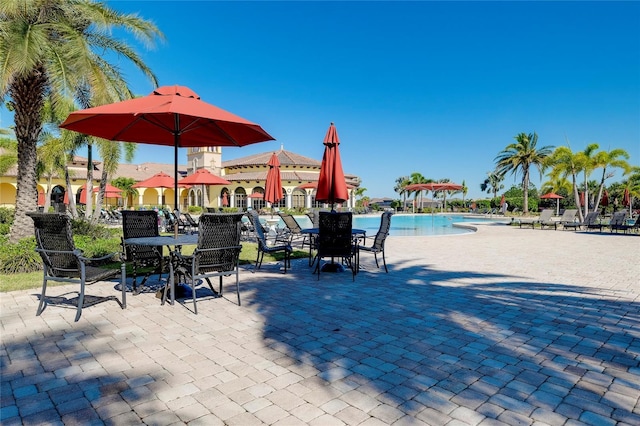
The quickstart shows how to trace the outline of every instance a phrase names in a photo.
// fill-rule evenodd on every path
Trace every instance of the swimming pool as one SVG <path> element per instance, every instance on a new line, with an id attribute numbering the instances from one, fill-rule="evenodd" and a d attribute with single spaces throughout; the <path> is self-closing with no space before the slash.
<path id="1" fill-rule="evenodd" d="M 461 228 L 452 226 L 453 223 L 468 222 L 483 222 L 496 221 L 491 219 L 468 217 L 462 215 L 400 214 L 396 214 L 392 216 L 390 233 L 391 236 L 426 236 L 445 235 L 464 234 L 474 232 L 469 229 Z M 380 227 L 380 215 L 353 215 L 353 227 L 366 230 L 368 236 L 374 236 Z M 312 227 L 311 221 L 305 216 L 294 216 L 302 228 Z"/>

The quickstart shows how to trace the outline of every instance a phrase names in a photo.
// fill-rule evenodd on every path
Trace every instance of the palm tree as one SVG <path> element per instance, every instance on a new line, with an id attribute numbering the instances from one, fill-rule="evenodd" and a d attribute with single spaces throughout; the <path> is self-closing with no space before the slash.
<path id="1" fill-rule="evenodd" d="M 8 137 L 0 137 L 0 175 L 4 174 L 12 167 L 16 165 L 18 161 L 17 152 L 17 144 L 16 140 Z M 0 129 L 0 135 L 7 135 L 11 132 L 5 129 Z"/>
<path id="2" fill-rule="evenodd" d="M 619 168 L 623 170 L 623 174 L 627 174 L 631 171 L 631 167 L 627 161 L 630 157 L 626 151 L 622 149 L 614 149 L 609 151 L 602 151 L 597 153 L 594 157 L 594 165 L 598 168 L 602 168 L 602 175 L 595 204 L 594 210 L 597 210 L 605 188 L 605 180 L 614 176 L 614 174 L 609 170 L 613 168 Z"/>
<path id="3" fill-rule="evenodd" d="M 582 223 L 584 216 L 581 207 L 577 183 L 577 176 L 581 168 L 580 161 L 580 156 L 572 152 L 569 146 L 559 146 L 545 161 L 544 167 L 551 167 L 549 174 L 550 179 L 553 181 L 560 179 L 565 179 L 571 175 L 571 184 L 573 188 L 573 195 L 578 210 L 579 219 Z"/>
<path id="4" fill-rule="evenodd" d="M 541 174 L 545 158 L 549 156 L 552 152 L 552 146 L 545 146 L 537 149 L 538 136 L 535 132 L 532 134 L 520 133 L 513 138 L 517 141 L 509 145 L 496 157 L 497 165 L 496 171 L 503 176 L 509 171 L 515 175 L 520 171 L 522 174 L 522 186 L 524 195 L 523 206 L 523 213 L 528 214 L 528 190 L 530 179 L 530 170 L 531 166 L 535 166 Z"/>
<path id="5" fill-rule="evenodd" d="M 133 186 L 136 182 L 135 179 L 131 178 L 124 177 L 120 177 L 115 179 L 111 183 L 112 185 L 122 190 L 121 196 L 123 196 L 124 208 L 127 208 L 129 198 L 132 197 L 138 196 L 138 192 L 136 188 L 133 188 Z"/>
<path id="6" fill-rule="evenodd" d="M 465 179 L 464 181 L 463 179 L 461 186 L 462 184 L 462 190 L 461 188 L 462 196 L 462 203 L 463 209 L 465 206 L 465 199 L 468 192 L 468 188 L 466 185 Z"/>
<path id="7" fill-rule="evenodd" d="M 582 152 L 577 153 L 577 162 L 580 168 L 583 173 L 584 181 L 584 216 L 588 215 L 589 207 L 589 188 L 588 179 L 593 170 L 595 169 L 596 165 L 594 156 L 595 152 L 599 149 L 599 144 L 593 143 L 588 145 Z"/>
<path id="8" fill-rule="evenodd" d="M 410 178 L 407 176 L 402 176 L 398 178 L 397 178 L 395 182 L 394 191 L 396 192 L 403 197 L 403 211 L 406 210 L 406 202 L 407 192 L 405 188 L 405 187 L 411 183 Z"/>
<path id="9" fill-rule="evenodd" d="M 5 0 L 0 3 L 0 64 L 0 97 L 9 96 L 9 106 L 14 110 L 15 131 L 18 144 L 18 157 L 17 190 L 15 219 L 10 232 L 10 241 L 14 242 L 32 234 L 32 223 L 25 213 L 36 208 L 36 185 L 37 142 L 42 130 L 45 98 L 50 97 L 54 109 L 66 97 L 77 97 L 79 88 L 88 88 L 91 92 L 90 99 L 98 104 L 133 97 L 119 68 L 109 63 L 104 58 L 114 54 L 128 60 L 157 86 L 156 78 L 130 46 L 111 35 L 113 29 L 119 29 L 132 33 L 143 41 L 151 42 L 162 35 L 154 24 L 133 15 L 120 14 L 103 3 L 86 0 Z"/>
<path id="10" fill-rule="evenodd" d="M 101 177 L 97 199 L 92 221 L 95 222 L 99 219 L 105 194 L 105 191 L 109 176 L 117 171 L 120 158 L 122 154 L 122 147 L 124 147 L 125 161 L 129 162 L 133 160 L 135 150 L 137 146 L 131 143 L 114 143 L 114 142 L 102 139 L 98 139 L 98 150 L 101 157 L 103 159 Z"/>
<path id="11" fill-rule="evenodd" d="M 484 192 L 491 193 L 493 194 L 493 198 L 497 198 L 497 193 L 504 188 L 502 181 L 505 177 L 495 171 L 492 172 L 489 172 L 487 178 L 480 185 L 481 190 Z"/>
<path id="12" fill-rule="evenodd" d="M 425 178 L 423 175 L 417 172 L 415 172 L 410 175 L 410 183 L 408 184 L 416 184 L 427 183 L 434 182 L 432 181 L 434 180 Z M 423 206 L 422 199 L 422 190 L 417 190 L 415 191 L 409 191 L 410 193 L 414 193 L 415 195 L 415 201 L 417 201 L 418 193 L 420 196 L 420 201 L 419 205 L 420 210 Z"/>
<path id="13" fill-rule="evenodd" d="M 65 155 L 64 142 L 61 138 L 57 138 L 52 134 L 48 132 L 44 132 L 41 137 L 42 143 L 38 149 L 38 176 L 43 177 L 47 180 L 47 185 L 45 193 L 45 197 L 44 212 L 49 210 L 51 199 L 51 192 L 53 188 L 52 182 L 54 177 L 59 176 L 64 176 L 67 165 L 67 156 Z"/>

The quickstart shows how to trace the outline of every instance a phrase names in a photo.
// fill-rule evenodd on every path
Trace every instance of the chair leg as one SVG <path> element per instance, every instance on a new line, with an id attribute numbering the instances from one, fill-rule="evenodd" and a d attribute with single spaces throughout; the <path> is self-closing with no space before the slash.
<path id="1" fill-rule="evenodd" d="M 47 277 L 48 269 L 46 265 L 45 265 L 44 269 L 43 282 L 42 290 L 41 294 L 40 301 L 36 314 L 36 316 L 40 316 L 46 305 L 45 299 L 47 297 L 45 296 L 47 284 Z"/>
<path id="2" fill-rule="evenodd" d="M 85 283 L 85 276 L 84 265 L 82 265 L 81 272 L 82 276 L 80 286 L 80 291 L 78 301 L 77 311 L 76 316 L 74 321 L 76 322 L 80 319 L 82 311 L 84 301 Z"/>
<path id="3" fill-rule="evenodd" d="M 386 273 L 388 273 L 388 271 L 386 263 L 384 248 L 382 251 L 382 255 L 383 263 L 385 270 Z"/>
<path id="4" fill-rule="evenodd" d="M 238 301 L 238 305 L 241 306 L 240 294 L 239 289 L 239 269 L 237 265 L 236 266 L 236 289 Z"/>
<path id="5" fill-rule="evenodd" d="M 376 267 L 379 269 L 379 265 L 377 257 L 377 252 L 374 252 L 374 258 L 376 263 Z"/>
<path id="6" fill-rule="evenodd" d="M 121 265 L 121 278 L 122 298 L 122 309 L 126 309 L 126 266 L 124 262 L 122 262 Z"/>
<path id="7" fill-rule="evenodd" d="M 196 280 L 194 276 L 194 273 L 192 272 L 191 282 L 191 286 L 192 296 L 194 308 L 194 313 L 197 315 L 196 293 L 195 284 Z"/>

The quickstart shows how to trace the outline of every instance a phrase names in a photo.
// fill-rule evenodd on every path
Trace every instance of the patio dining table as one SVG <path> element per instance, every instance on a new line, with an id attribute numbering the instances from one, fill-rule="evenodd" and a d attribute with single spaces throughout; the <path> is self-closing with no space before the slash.
<path id="1" fill-rule="evenodd" d="M 176 236 L 162 236 L 129 238 L 124 240 L 125 244 L 157 247 L 158 246 L 167 246 L 171 252 L 171 246 L 176 250 L 180 250 L 182 246 L 189 245 L 197 245 L 198 241 L 198 234 L 180 234 Z M 171 292 L 170 297 L 170 304 L 174 306 L 175 298 L 175 281 L 174 266 L 172 261 L 169 261 L 169 278 L 166 285 L 170 285 Z"/>

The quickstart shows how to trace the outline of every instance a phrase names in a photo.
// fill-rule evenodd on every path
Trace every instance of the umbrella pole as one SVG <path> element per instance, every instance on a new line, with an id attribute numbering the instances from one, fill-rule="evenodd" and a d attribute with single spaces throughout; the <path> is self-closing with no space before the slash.
<path id="1" fill-rule="evenodd" d="M 178 209 L 178 215 L 180 211 L 178 203 L 178 157 L 179 135 L 179 114 L 174 114 L 174 172 L 174 209 Z M 174 237 L 177 238 L 178 232 L 178 224 L 177 219 L 174 225 Z"/>

